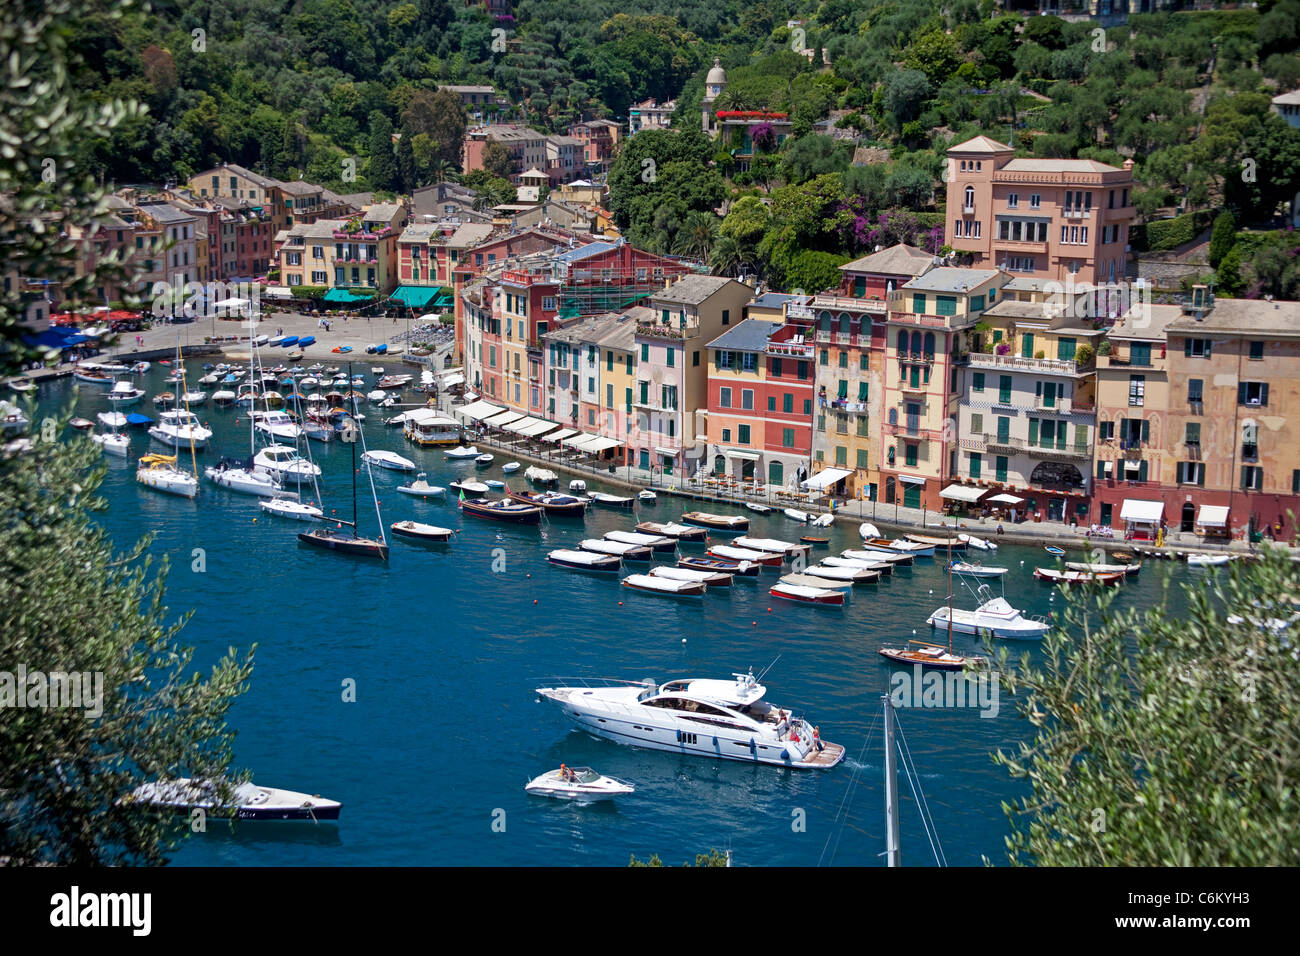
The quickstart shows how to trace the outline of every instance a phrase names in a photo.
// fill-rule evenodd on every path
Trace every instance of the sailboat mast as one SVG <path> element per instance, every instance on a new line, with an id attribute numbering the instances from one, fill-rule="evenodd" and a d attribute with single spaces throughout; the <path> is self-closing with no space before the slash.
<path id="1" fill-rule="evenodd" d="M 885 751 L 884 772 L 886 824 L 886 862 L 889 867 L 901 866 L 900 860 L 897 777 L 897 772 L 894 741 L 894 719 L 893 706 L 888 693 L 882 696 L 884 712 L 884 747 Z"/>
<path id="2" fill-rule="evenodd" d="M 952 614 L 953 612 L 953 584 L 952 551 L 951 536 L 948 540 L 948 611 L 947 619 L 948 629 L 948 647 L 950 654 L 952 650 L 953 626 Z"/>

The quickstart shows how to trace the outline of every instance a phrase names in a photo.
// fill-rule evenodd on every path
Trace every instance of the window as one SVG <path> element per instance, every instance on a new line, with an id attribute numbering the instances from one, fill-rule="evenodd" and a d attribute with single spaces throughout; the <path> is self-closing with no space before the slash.
<path id="1" fill-rule="evenodd" d="M 1242 475 L 1241 486 L 1243 490 L 1250 490 L 1257 491 L 1262 490 L 1262 479 L 1263 469 L 1258 466 L 1247 465 L 1242 467 Z"/>
<path id="2" fill-rule="evenodd" d="M 775 396 L 768 396 L 768 412 L 775 412 L 776 408 L 776 401 Z"/>
<path id="3" fill-rule="evenodd" d="M 797 378 L 801 380 L 807 379 L 809 373 L 808 362 L 804 361 L 799 361 L 797 367 Z"/>
<path id="4" fill-rule="evenodd" d="M 912 310 L 914 313 L 923 314 L 926 312 L 926 297 L 924 294 L 914 293 L 912 297 Z"/>
<path id="5" fill-rule="evenodd" d="M 641 362 L 649 362 L 649 345 L 644 342 L 641 346 Z"/>
<path id="6" fill-rule="evenodd" d="M 746 425 L 738 425 L 738 440 L 740 444 L 745 445 L 750 444 L 750 426 Z"/>
<path id="7" fill-rule="evenodd" d="M 1002 482 L 1007 482 L 1008 466 L 1008 458 L 1005 456 L 996 456 L 995 461 L 995 480 Z"/>
<path id="8" fill-rule="evenodd" d="M 782 429 L 782 446 L 786 448 L 794 448 L 794 429 L 790 428 Z"/>
<path id="9" fill-rule="evenodd" d="M 614 356 L 613 352 L 607 351 L 606 354 L 606 370 L 609 372 L 613 372 Z"/>
<path id="10" fill-rule="evenodd" d="M 949 296 L 936 296 L 936 314 L 943 316 L 952 316 L 956 314 L 956 307 L 957 301 L 955 297 Z"/>
<path id="11" fill-rule="evenodd" d="M 793 413 L 794 404 L 794 397 L 792 393 L 785 393 L 782 397 L 782 411 L 786 413 Z"/>
<path id="12" fill-rule="evenodd" d="M 729 325 L 729 310 L 723 309 L 721 314 L 722 316 L 722 325 Z"/>
<path id="13" fill-rule="evenodd" d="M 1189 379 L 1188 384 L 1188 402 L 1192 404 L 1200 404 L 1203 400 L 1203 380 L 1199 379 Z"/>
<path id="14" fill-rule="evenodd" d="M 698 367 L 700 364 L 700 359 L 701 355 L 699 350 L 693 350 L 692 363 L 693 367 Z"/>
<path id="15" fill-rule="evenodd" d="M 675 349 L 670 347 L 666 349 L 666 365 L 671 368 L 675 366 Z"/>
<path id="16" fill-rule="evenodd" d="M 774 377 L 780 377 L 782 374 L 782 360 L 779 358 L 772 358 L 770 361 L 770 365 L 771 375 Z"/>
<path id="17" fill-rule="evenodd" d="M 1063 361 L 1073 361 L 1077 350 L 1077 340 L 1072 337 L 1060 337 L 1057 342 L 1058 360 Z"/>
<path id="18" fill-rule="evenodd" d="M 835 446 L 835 464 L 838 466 L 843 466 L 847 464 L 847 448 L 844 446 Z"/>
<path id="19" fill-rule="evenodd" d="M 826 366 L 829 364 L 828 359 L 828 350 L 822 349 L 820 353 L 819 359 L 822 366 Z"/>
<path id="20" fill-rule="evenodd" d="M 825 428 L 826 415 L 823 413 L 818 415 L 817 424 L 817 430 L 824 432 Z"/>
<path id="21" fill-rule="evenodd" d="M 1242 428 L 1242 461 L 1258 461 L 1258 424 L 1248 421 Z"/>
<path id="22" fill-rule="evenodd" d="M 723 428 L 721 432 L 721 442 L 728 445 L 731 441 L 731 429 L 727 428 Z"/>
<path id="23" fill-rule="evenodd" d="M 905 465 L 908 467 L 915 467 L 918 463 L 918 453 L 919 445 L 912 443 L 904 443 L 905 459 Z"/>
<path id="24" fill-rule="evenodd" d="M 1030 194 L 1029 203 L 1031 209 L 1037 209 L 1041 207 L 1041 194 Z"/>
<path id="25" fill-rule="evenodd" d="M 1185 426 L 1185 433 L 1184 444 L 1191 446 L 1200 446 L 1201 426 L 1199 422 L 1188 422 Z"/>
<path id="26" fill-rule="evenodd" d="M 1130 364 L 1137 366 L 1151 366 L 1151 347 L 1150 343 L 1139 343 L 1135 342 L 1130 347 Z"/>
<path id="27" fill-rule="evenodd" d="M 1189 338 L 1184 340 L 1184 353 L 1186 357 L 1207 358 L 1211 356 L 1211 348 L 1212 340 L 1203 338 Z"/>
<path id="28" fill-rule="evenodd" d="M 1191 484 L 1203 486 L 1205 477 L 1205 464 L 1201 462 L 1192 462 L 1178 462 L 1176 470 L 1176 480 L 1178 484 Z"/>
<path id="29" fill-rule="evenodd" d="M 839 368 L 848 368 L 848 351 L 841 350 L 839 354 Z"/>
<path id="30" fill-rule="evenodd" d="M 985 389 L 985 373 L 981 372 L 977 372 L 972 374 L 972 392 L 983 392 Z"/>
<path id="31" fill-rule="evenodd" d="M 864 449 L 858 449 L 856 452 L 856 467 L 859 469 L 864 470 L 868 468 L 868 451 Z"/>
<path id="32" fill-rule="evenodd" d="M 982 413 L 973 413 L 970 418 L 970 429 L 972 433 L 978 435 L 983 433 L 983 417 Z"/>
<path id="33" fill-rule="evenodd" d="M 1264 342 L 1260 341 L 1253 341 L 1249 343 L 1249 359 L 1253 361 L 1258 361 L 1263 359 L 1264 355 Z"/>
<path id="34" fill-rule="evenodd" d="M 1132 375 L 1130 378 L 1129 401 L 1130 407 L 1139 407 L 1144 405 L 1145 375 Z"/>
<path id="35" fill-rule="evenodd" d="M 1019 198 L 1017 193 L 1010 193 L 1007 197 L 1007 207 L 1014 208 L 1018 207 Z"/>
<path id="36" fill-rule="evenodd" d="M 977 479 L 981 477 L 982 467 L 982 453 L 971 452 L 969 456 L 969 477 Z"/>
<path id="37" fill-rule="evenodd" d="M 1002 404 L 1009 404 L 1011 400 L 1012 386 L 1012 376 L 1008 375 L 1000 375 L 999 396 L 999 402 Z"/>
<path id="38" fill-rule="evenodd" d="M 1250 407 L 1266 407 L 1268 403 L 1268 383 L 1252 382 L 1239 382 L 1238 387 L 1238 404 Z"/>

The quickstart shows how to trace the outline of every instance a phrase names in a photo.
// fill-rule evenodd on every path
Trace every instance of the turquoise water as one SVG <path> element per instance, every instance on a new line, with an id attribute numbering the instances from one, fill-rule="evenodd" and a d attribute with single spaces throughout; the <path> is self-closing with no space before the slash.
<path id="1" fill-rule="evenodd" d="M 258 783 L 325 795 L 345 804 L 338 826 L 254 824 L 191 837 L 174 859 L 184 865 L 625 864 L 630 854 L 678 863 L 712 847 L 731 848 L 738 865 L 880 864 L 884 843 L 880 700 L 892 672 L 875 653 L 881 644 L 928 634 L 924 621 L 947 594 L 942 561 L 922 561 L 875 586 L 858 588 L 845 609 L 804 607 L 768 597 L 774 574 L 687 602 L 628 592 L 611 576 L 589 576 L 548 566 L 545 551 L 636 522 L 630 513 L 596 509 L 583 521 L 561 519 L 526 529 L 460 518 L 453 494 L 445 504 L 398 495 L 399 473 L 375 471 L 385 524 L 407 518 L 464 530 L 442 550 L 392 537 L 389 565 L 310 549 L 295 539 L 308 525 L 262 515 L 255 498 L 222 491 L 204 480 L 197 502 L 159 494 L 134 482 L 134 460 L 150 443 L 135 431 L 131 460 L 111 459 L 102 492 L 112 504 L 101 520 L 123 548 L 146 530 L 157 533 L 151 551 L 172 561 L 166 598 L 173 613 L 195 610 L 182 635 L 205 668 L 231 645 L 259 644 L 250 691 L 232 709 L 237 764 L 251 768 Z M 532 692 L 549 677 L 728 678 L 733 671 L 761 670 L 780 657 L 764 679 L 771 701 L 804 712 L 849 753 L 844 764 L 828 772 L 801 772 L 643 751 L 588 737 Z M 1001 863 L 1007 825 L 999 803 L 1025 793 L 988 755 L 1030 732 L 1004 691 L 999 715 L 989 720 L 974 709 L 902 709 L 899 718 L 950 865 L 978 865 L 983 855 Z M 611 805 L 581 807 L 524 795 L 525 781 L 562 763 L 590 766 L 635 784 L 638 792 Z M 1063 601 L 1031 576 L 1034 563 L 1051 563 L 1042 550 L 1004 546 L 991 563 L 1010 566 L 1005 593 L 1019 607 L 1047 615 Z M 490 469 L 443 462 L 441 454 L 412 446 L 366 407 L 368 447 L 391 449 L 417 461 L 435 485 L 470 473 L 501 477 L 502 452 Z M 323 471 L 324 508 L 350 515 L 349 448 L 337 442 L 311 448 Z M 225 454 L 247 454 L 248 432 L 243 412 L 207 406 L 199 414 L 216 432 L 198 467 Z M 902 861 L 913 866 L 933 864 L 912 795 L 901 782 Z M 1165 575 L 1188 572 L 1150 563 L 1120 594 L 1120 605 L 1156 603 Z M 751 535 L 796 540 L 800 528 L 786 518 L 753 516 Z M 662 495 L 640 518 L 669 521 L 691 506 Z M 100 389 L 82 386 L 76 412 L 88 418 L 109 407 Z M 73 382 L 42 385 L 41 400 L 50 408 L 71 396 Z M 856 545 L 856 527 L 836 525 L 829 554 Z M 376 526 L 362 472 L 362 533 Z M 143 383 L 150 396 L 166 388 L 157 365 Z M 356 702 L 343 702 L 343 683 L 355 680 Z M 206 570 L 194 571 L 194 549 L 203 549 Z M 973 638 L 956 636 L 957 649 L 973 649 Z"/>

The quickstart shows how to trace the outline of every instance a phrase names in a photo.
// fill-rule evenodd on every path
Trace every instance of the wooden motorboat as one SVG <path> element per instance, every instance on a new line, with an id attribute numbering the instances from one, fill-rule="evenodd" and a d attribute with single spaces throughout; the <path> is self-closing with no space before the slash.
<path id="1" fill-rule="evenodd" d="M 657 553 L 675 553 L 677 546 L 677 542 L 669 537 L 617 530 L 605 533 L 604 538 L 606 540 L 646 547 Z"/>
<path id="2" fill-rule="evenodd" d="M 968 547 L 980 550 L 995 551 L 998 547 L 996 543 L 964 533 L 958 533 L 957 538 L 965 543 Z"/>
<path id="3" fill-rule="evenodd" d="M 682 518 L 683 523 L 695 525 L 713 530 L 727 533 L 744 534 L 749 530 L 749 519 L 739 515 L 721 515 L 697 511 L 683 513 Z"/>
<path id="4" fill-rule="evenodd" d="M 1047 546 L 1044 550 L 1048 553 L 1056 557 L 1063 557 L 1066 553 L 1063 549 L 1053 546 Z"/>
<path id="5" fill-rule="evenodd" d="M 743 561 L 748 561 L 762 566 L 780 568 L 786 557 L 780 553 L 757 551 L 750 549 L 719 545 L 711 547 L 708 552 L 709 556 L 726 560 Z"/>
<path id="6" fill-rule="evenodd" d="M 554 491 L 539 492 L 511 490 L 508 485 L 504 489 L 510 499 L 542 508 L 548 516 L 567 517 L 584 517 L 588 504 L 584 499 Z"/>
<path id="7" fill-rule="evenodd" d="M 630 574 L 622 580 L 623 586 L 645 592 L 676 597 L 699 597 L 705 595 L 707 585 L 698 581 L 684 581 L 647 574 Z"/>
<path id="8" fill-rule="evenodd" d="M 583 539 L 579 544 L 579 548 L 587 551 L 609 555 L 616 555 L 627 561 L 646 563 L 650 562 L 652 557 L 652 550 L 645 546 L 601 539 Z"/>
<path id="9" fill-rule="evenodd" d="M 448 543 L 456 532 L 454 529 L 448 529 L 408 520 L 392 523 L 390 527 L 394 534 L 424 541 Z"/>
<path id="10" fill-rule="evenodd" d="M 1034 577 L 1039 580 L 1057 584 L 1080 584 L 1095 583 L 1105 585 L 1114 585 L 1122 581 L 1126 576 L 1123 572 L 1107 573 L 1096 573 L 1068 570 L 1062 570 L 1051 568 L 1035 567 L 1034 572 Z"/>
<path id="11" fill-rule="evenodd" d="M 734 576 L 731 572 L 709 571 L 689 568 L 658 566 L 650 571 L 650 575 L 684 581 L 696 581 L 704 584 L 708 587 L 726 587 L 731 586 Z"/>
<path id="12" fill-rule="evenodd" d="M 707 529 L 672 523 L 664 523 L 647 521 L 638 523 L 635 527 L 636 531 L 649 534 L 672 538 L 680 542 L 704 542 L 707 537 Z"/>
<path id="13" fill-rule="evenodd" d="M 865 548 L 898 554 L 908 554 L 919 557 L 933 557 L 935 553 L 935 545 L 925 545 L 903 539 L 894 539 L 876 538 L 874 539 L 864 539 L 863 544 Z"/>
<path id="14" fill-rule="evenodd" d="M 94 422 L 88 419 L 79 417 L 75 417 L 70 419 L 68 423 L 69 427 L 79 431 L 91 431 L 94 427 Z"/>
<path id="15" fill-rule="evenodd" d="M 982 656 L 967 656 L 955 654 L 947 646 L 916 640 L 908 642 L 909 646 L 901 648 L 888 647 L 882 648 L 877 652 L 883 657 L 897 663 L 946 670 L 983 669 L 988 667 L 988 659 Z"/>
<path id="16" fill-rule="evenodd" d="M 617 573 L 620 569 L 623 562 L 619 555 L 607 555 L 585 550 L 558 549 L 548 553 L 547 558 L 549 563 L 576 570 Z"/>
<path id="17" fill-rule="evenodd" d="M 843 606 L 845 602 L 845 592 L 836 589 L 807 587 L 799 585 L 785 584 L 779 582 L 769 590 L 769 594 L 774 597 L 795 602 L 822 605 Z"/>
<path id="18" fill-rule="evenodd" d="M 684 556 L 678 558 L 677 567 L 695 570 L 722 572 L 735 576 L 752 577 L 757 577 L 761 570 L 761 565 L 751 562 L 692 556 Z"/>
<path id="19" fill-rule="evenodd" d="M 811 545 L 814 547 L 825 547 L 829 545 L 829 538 L 810 535 L 800 536 L 800 542 Z"/>
<path id="20" fill-rule="evenodd" d="M 539 524 L 543 510 L 539 507 L 523 503 L 506 498 L 493 500 L 485 498 L 475 498 L 460 500 L 460 508 L 464 514 L 487 519 L 523 524 Z"/>
<path id="21" fill-rule="evenodd" d="M 176 399 L 175 393 L 169 391 L 164 391 L 154 396 L 152 400 L 153 404 L 158 407 L 174 404 Z"/>
<path id="22" fill-rule="evenodd" d="M 928 546 L 932 546 L 937 549 L 942 549 L 954 551 L 965 550 L 967 543 L 961 536 L 949 537 L 942 537 L 911 533 L 905 533 L 904 539 L 911 542 Z"/>

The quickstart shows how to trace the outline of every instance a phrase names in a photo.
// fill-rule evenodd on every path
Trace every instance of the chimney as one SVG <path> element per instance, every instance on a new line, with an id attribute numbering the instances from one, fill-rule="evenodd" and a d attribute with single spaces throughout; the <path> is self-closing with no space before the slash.
<path id="1" fill-rule="evenodd" d="M 1132 158 L 1129 158 L 1124 161 L 1123 166 L 1124 171 L 1130 171 L 1134 168 L 1135 164 Z"/>

